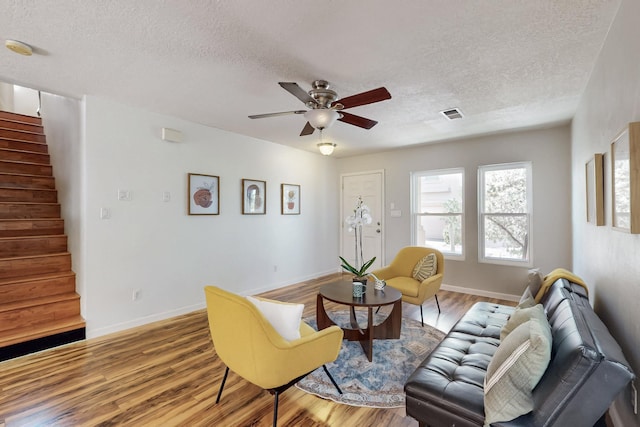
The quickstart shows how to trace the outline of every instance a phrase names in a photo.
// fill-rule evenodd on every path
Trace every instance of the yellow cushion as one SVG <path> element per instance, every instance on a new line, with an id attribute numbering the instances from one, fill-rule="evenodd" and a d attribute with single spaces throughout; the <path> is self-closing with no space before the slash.
<path id="1" fill-rule="evenodd" d="M 416 265 L 411 276 L 415 279 L 421 282 L 426 279 L 436 274 L 437 268 L 437 259 L 435 253 L 431 253 L 420 260 Z"/>
<path id="2" fill-rule="evenodd" d="M 420 282 L 411 277 L 395 277 L 390 279 L 386 280 L 387 285 L 391 286 L 399 291 L 404 295 L 413 297 L 417 297 L 419 289 Z"/>

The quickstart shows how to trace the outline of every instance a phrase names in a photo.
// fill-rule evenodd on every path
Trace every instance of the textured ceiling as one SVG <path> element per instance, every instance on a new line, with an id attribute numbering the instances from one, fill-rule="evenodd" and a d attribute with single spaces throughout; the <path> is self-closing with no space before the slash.
<path id="1" fill-rule="evenodd" d="M 385 85 L 393 99 L 348 110 L 352 113 L 379 121 L 370 131 L 338 122 L 324 132 L 325 138 L 337 143 L 336 156 L 346 156 L 475 135 L 567 122 L 572 118 L 620 0 L 457 0 L 451 1 L 419 0 L 361 0 L 341 1 L 273 0 L 269 1 L 153 0 L 0 0 L 0 39 L 16 39 L 32 45 L 35 52 L 31 57 L 19 56 L 4 48 L 0 52 L 0 80 L 75 98 L 93 95 L 249 136 L 316 152 L 318 133 L 300 138 L 305 119 L 300 115 L 250 120 L 247 115 L 305 109 L 303 104 L 276 83 L 291 80 L 307 91 L 315 78 L 328 80 L 340 98 Z M 456 106 L 465 114 L 462 120 L 448 121 L 439 112 Z"/>

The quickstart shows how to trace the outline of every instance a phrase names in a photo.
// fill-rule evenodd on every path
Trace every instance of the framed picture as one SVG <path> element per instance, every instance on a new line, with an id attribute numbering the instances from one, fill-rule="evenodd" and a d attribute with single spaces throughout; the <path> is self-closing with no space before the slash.
<path id="1" fill-rule="evenodd" d="M 286 184 L 282 183 L 281 186 L 281 211 L 282 215 L 296 215 L 300 214 L 300 185 L 290 184 Z"/>
<path id="2" fill-rule="evenodd" d="M 586 204 L 587 222 L 600 226 L 604 225 L 604 201 L 603 158 L 603 154 L 595 154 L 593 158 L 587 162 L 585 166 L 586 178 Z"/>
<path id="3" fill-rule="evenodd" d="M 640 232 L 640 182 L 637 182 L 640 178 L 640 122 L 635 122 L 630 124 L 618 134 L 611 144 L 611 171 L 612 193 L 612 222 L 614 228 L 636 234 Z"/>
<path id="4" fill-rule="evenodd" d="M 188 173 L 188 215 L 219 215 L 219 176 Z"/>
<path id="5" fill-rule="evenodd" d="M 252 215 L 257 214 L 266 214 L 266 181 L 246 179 L 242 179 L 242 214 Z"/>

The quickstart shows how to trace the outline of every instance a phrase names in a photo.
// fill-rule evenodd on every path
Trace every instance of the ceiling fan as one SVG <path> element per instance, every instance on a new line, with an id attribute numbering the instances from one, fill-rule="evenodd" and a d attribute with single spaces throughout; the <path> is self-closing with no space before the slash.
<path id="1" fill-rule="evenodd" d="M 392 98 L 386 88 L 382 87 L 343 98 L 339 99 L 337 93 L 330 89 L 329 83 L 324 80 L 314 80 L 311 91 L 305 92 L 296 82 L 279 82 L 279 85 L 304 103 L 310 110 L 300 110 L 253 115 L 247 116 L 251 119 L 255 119 L 295 114 L 304 114 L 307 122 L 299 136 L 311 135 L 317 129 L 324 129 L 329 127 L 337 120 L 369 130 L 379 122 L 342 111 L 346 109 L 378 102 Z"/>

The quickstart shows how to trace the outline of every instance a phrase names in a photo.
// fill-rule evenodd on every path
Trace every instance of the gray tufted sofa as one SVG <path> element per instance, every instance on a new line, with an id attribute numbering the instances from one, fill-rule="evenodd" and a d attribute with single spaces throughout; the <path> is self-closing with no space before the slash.
<path id="1" fill-rule="evenodd" d="M 533 392 L 534 410 L 511 421 L 491 424 L 494 426 L 530 426 L 543 427 L 592 426 L 598 422 L 613 400 L 634 377 L 633 373 L 619 346 L 591 308 L 584 288 L 564 279 L 558 279 L 541 300 L 551 327 L 553 341 L 550 364 Z M 483 383 L 487 367 L 500 341 L 500 331 L 513 311 L 513 307 L 481 302 L 474 305 L 457 323 L 441 343 L 418 367 L 405 384 L 407 415 L 416 419 L 421 427 L 451 427 L 482 426 L 484 422 L 484 400 Z"/>

